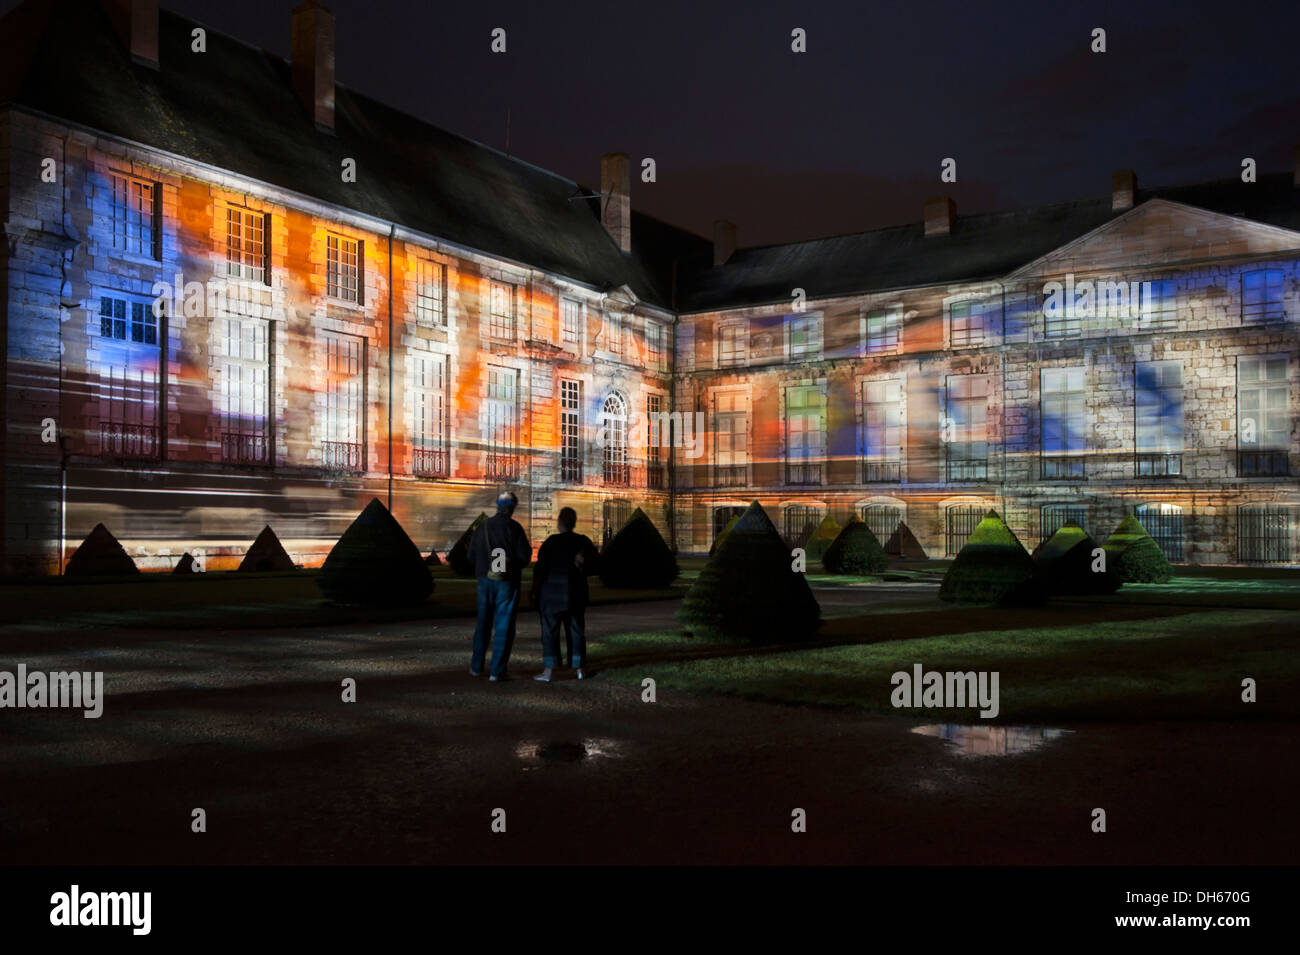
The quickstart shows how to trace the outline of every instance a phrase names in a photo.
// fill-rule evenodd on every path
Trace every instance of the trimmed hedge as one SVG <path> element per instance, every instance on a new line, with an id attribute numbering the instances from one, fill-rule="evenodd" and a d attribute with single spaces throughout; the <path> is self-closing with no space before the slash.
<path id="1" fill-rule="evenodd" d="M 192 575 L 199 572 L 196 560 L 190 552 L 185 552 L 179 560 L 172 573 L 178 575 Z"/>
<path id="2" fill-rule="evenodd" d="M 1106 552 L 1108 569 L 1124 582 L 1143 583 L 1165 583 L 1172 577 L 1172 567 L 1157 544 L 1134 516 L 1129 514 L 1102 545 Z"/>
<path id="3" fill-rule="evenodd" d="M 688 632 L 705 639 L 751 643 L 784 643 L 814 639 L 820 624 L 820 608 L 803 574 L 792 570 L 792 555 L 761 506 L 755 500 L 731 529 L 684 598 L 678 615 Z"/>
<path id="4" fill-rule="evenodd" d="M 808 535 L 802 544 L 806 557 L 811 560 L 821 560 L 829 547 L 836 540 L 842 529 L 829 513 L 822 520 Z"/>
<path id="5" fill-rule="evenodd" d="M 897 556 L 908 559 L 928 559 L 925 551 L 905 523 L 900 522 L 898 526 L 883 547 L 887 555 Z"/>
<path id="6" fill-rule="evenodd" d="M 1082 527 L 1073 523 L 1066 523 L 1036 549 L 1034 555 L 1036 571 L 1041 585 L 1047 593 L 1065 595 L 1108 594 L 1120 589 L 1122 582 L 1108 565 L 1104 571 L 1093 571 L 1094 552 L 1099 546 Z"/>
<path id="7" fill-rule="evenodd" d="M 270 526 L 266 525 L 250 547 L 237 569 L 241 572 L 274 572 L 295 570 L 296 568 L 292 560 L 284 549 Z"/>
<path id="8" fill-rule="evenodd" d="M 139 570 L 132 559 L 115 537 L 102 523 L 98 523 L 69 559 L 64 569 L 64 576 L 97 576 L 138 574 Z"/>
<path id="9" fill-rule="evenodd" d="M 846 524 L 826 550 L 821 559 L 823 567 L 828 573 L 858 576 L 872 576 L 884 571 L 888 562 L 888 558 L 881 544 L 866 523 L 855 517 Z"/>
<path id="10" fill-rule="evenodd" d="M 431 566 L 440 566 L 442 562 L 437 553 L 436 549 L 431 549 L 425 560 L 426 565 Z"/>
<path id="11" fill-rule="evenodd" d="M 406 606 L 423 602 L 434 589 L 434 581 L 418 549 L 393 516 L 378 498 L 373 498 L 334 545 L 321 568 L 316 581 L 324 594 L 335 603 L 369 605 Z"/>
<path id="12" fill-rule="evenodd" d="M 487 513 L 480 513 L 456 542 L 448 553 L 446 561 L 456 575 L 464 577 L 474 577 L 474 567 L 469 555 L 469 546 L 472 540 L 474 533 L 482 523 L 488 519 Z"/>
<path id="13" fill-rule="evenodd" d="M 678 577 L 680 571 L 676 559 L 654 524 L 641 509 L 637 508 L 628 520 L 604 546 L 600 553 L 599 575 L 605 586 L 617 588 L 665 588 Z"/>
<path id="14" fill-rule="evenodd" d="M 1046 595 L 1035 579 L 1035 562 L 1015 535 L 994 510 L 990 510 L 974 531 L 949 568 L 941 584 L 939 595 L 941 600 L 966 603 L 1032 603 L 1041 601 Z"/>

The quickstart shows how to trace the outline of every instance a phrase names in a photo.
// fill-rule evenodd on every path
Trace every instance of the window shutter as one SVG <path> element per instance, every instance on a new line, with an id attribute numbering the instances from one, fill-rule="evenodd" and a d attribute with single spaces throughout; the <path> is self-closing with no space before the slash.
<path id="1" fill-rule="evenodd" d="M 359 306 L 365 306 L 365 287 L 366 283 L 365 262 L 365 240 L 359 239 L 357 243 L 357 296 L 356 301 Z"/>
<path id="2" fill-rule="evenodd" d="M 161 183 L 154 182 L 152 186 L 152 246 L 152 258 L 161 261 L 162 255 L 162 188 Z"/>
<path id="3" fill-rule="evenodd" d="M 262 264 L 264 276 L 264 284 L 268 287 L 272 285 L 272 274 L 271 270 L 272 260 L 271 248 L 272 234 L 272 217 L 270 213 L 264 213 L 263 218 Z"/>

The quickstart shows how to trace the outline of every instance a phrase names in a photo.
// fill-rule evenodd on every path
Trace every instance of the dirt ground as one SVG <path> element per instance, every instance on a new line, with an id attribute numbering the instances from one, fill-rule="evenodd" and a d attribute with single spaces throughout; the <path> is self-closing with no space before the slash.
<path id="1" fill-rule="evenodd" d="M 511 681 L 494 684 L 467 675 L 470 620 L 272 631 L 9 633 L 0 652 L 0 669 L 103 669 L 108 697 L 102 719 L 85 720 L 79 711 L 0 711 L 0 862 L 11 864 L 441 863 L 986 863 L 1291 864 L 1300 853 L 1300 827 L 1292 808 L 1300 773 L 1292 722 L 1087 723 L 1031 752 L 1008 756 L 968 756 L 946 741 L 910 732 L 921 720 L 682 695 L 661 684 L 654 703 L 642 702 L 638 689 L 600 678 L 535 684 L 539 655 L 535 617 L 521 616 Z M 593 632 L 671 627 L 675 601 L 593 610 Z M 357 680 L 357 703 L 342 703 L 340 682 Z M 1106 809 L 1107 833 L 1091 832 L 1092 809 Z M 207 833 L 190 831 L 195 807 L 206 810 Z M 794 809 L 806 810 L 807 832 L 790 831 Z M 491 829 L 496 809 L 505 809 L 505 833 Z"/>

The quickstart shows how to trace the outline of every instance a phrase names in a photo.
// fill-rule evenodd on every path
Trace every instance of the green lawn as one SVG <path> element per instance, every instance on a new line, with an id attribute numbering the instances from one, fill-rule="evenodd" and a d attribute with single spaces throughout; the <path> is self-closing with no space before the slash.
<path id="1" fill-rule="evenodd" d="M 974 710 L 896 709 L 890 704 L 891 674 L 920 662 L 926 670 L 997 671 L 1000 675 L 1000 723 L 1172 718 L 1235 718 L 1300 714 L 1300 651 L 1292 612 L 1223 610 L 1149 619 L 1003 631 L 988 631 L 779 652 L 732 651 L 731 655 L 668 662 L 630 661 L 606 672 L 615 681 L 638 685 L 646 676 L 656 679 L 660 699 L 673 692 L 716 693 L 784 703 L 846 707 L 936 721 L 980 722 Z M 1259 703 L 1240 703 L 1240 680 L 1249 675 L 1259 684 Z M 650 635 L 638 634 L 619 638 L 641 646 L 650 646 Z M 679 636 L 677 644 L 685 654 L 701 650 Z M 660 648 L 671 647 L 671 638 L 661 634 Z"/>

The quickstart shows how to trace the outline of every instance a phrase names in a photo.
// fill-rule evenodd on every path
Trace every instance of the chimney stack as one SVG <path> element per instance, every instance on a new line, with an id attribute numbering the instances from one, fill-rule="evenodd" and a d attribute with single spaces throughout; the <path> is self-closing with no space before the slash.
<path id="1" fill-rule="evenodd" d="M 715 267 L 725 264 L 735 252 L 737 232 L 735 224 L 727 220 L 715 220 L 713 224 L 713 262 Z"/>
<path id="2" fill-rule="evenodd" d="M 158 26 L 159 16 L 157 0 L 104 0 L 106 11 L 112 22 L 115 30 L 136 63 L 157 69 L 159 65 L 158 56 Z"/>
<path id="3" fill-rule="evenodd" d="M 617 152 L 603 155 L 601 159 L 601 218 L 604 226 L 624 254 L 631 251 L 630 171 L 630 157 L 625 153 Z"/>
<path id="4" fill-rule="evenodd" d="M 949 234 L 955 220 L 955 202 L 949 197 L 943 196 L 927 200 L 925 204 L 925 220 L 924 233 L 926 237 Z"/>
<path id="5" fill-rule="evenodd" d="M 1126 210 L 1132 208 L 1135 203 L 1137 184 L 1136 173 L 1132 170 L 1117 170 L 1112 173 L 1112 211 Z"/>
<path id="6" fill-rule="evenodd" d="M 332 11 L 315 0 L 305 0 L 292 14 L 291 47 L 291 78 L 292 88 L 318 128 L 333 130 L 335 125 L 335 19 Z"/>

